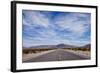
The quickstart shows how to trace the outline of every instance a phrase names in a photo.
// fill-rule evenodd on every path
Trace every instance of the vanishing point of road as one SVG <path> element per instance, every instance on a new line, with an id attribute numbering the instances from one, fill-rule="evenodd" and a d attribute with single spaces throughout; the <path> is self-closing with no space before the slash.
<path id="1" fill-rule="evenodd" d="M 57 49 L 53 51 L 45 54 L 43 54 L 37 57 L 29 59 L 29 60 L 23 62 L 41 62 L 54 61 L 58 61 L 71 60 L 82 60 L 89 59 L 79 55 L 77 55 L 71 52 L 66 51 L 62 49 Z"/>

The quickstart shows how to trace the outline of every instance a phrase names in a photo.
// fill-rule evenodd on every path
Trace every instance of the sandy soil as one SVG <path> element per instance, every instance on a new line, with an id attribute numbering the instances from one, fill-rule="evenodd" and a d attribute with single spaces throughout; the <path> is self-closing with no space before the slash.
<path id="1" fill-rule="evenodd" d="M 30 59 L 35 58 L 41 55 L 49 53 L 54 51 L 56 50 L 51 50 L 42 52 L 27 54 L 23 54 L 22 59 L 22 61 L 26 61 Z M 70 52 L 83 57 L 85 58 L 89 58 L 90 60 L 91 56 L 91 53 L 88 51 L 76 51 L 70 50 L 66 50 L 64 51 Z"/>
<path id="2" fill-rule="evenodd" d="M 76 51 L 70 50 L 66 50 L 66 51 L 74 53 L 74 54 L 82 56 L 86 58 L 91 58 L 91 52 L 89 51 Z"/>
<path id="3" fill-rule="evenodd" d="M 22 60 L 22 61 L 26 61 L 32 58 L 34 58 L 47 53 L 52 52 L 55 50 L 50 50 L 48 51 L 47 51 L 36 53 L 24 54 L 23 53 Z"/>

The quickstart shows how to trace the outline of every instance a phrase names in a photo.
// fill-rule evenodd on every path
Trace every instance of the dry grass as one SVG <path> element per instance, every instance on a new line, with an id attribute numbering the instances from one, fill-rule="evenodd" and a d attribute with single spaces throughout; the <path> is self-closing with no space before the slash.
<path id="1" fill-rule="evenodd" d="M 91 49 L 89 48 L 64 48 L 64 49 L 76 51 L 91 51 Z"/>
<path id="2" fill-rule="evenodd" d="M 47 50 L 49 51 L 44 51 L 36 53 L 31 53 L 33 52 L 29 53 L 25 54 L 27 53 L 23 53 L 22 57 L 22 61 L 26 61 L 32 58 L 34 58 L 47 53 L 54 51 L 55 50 Z"/>
<path id="3" fill-rule="evenodd" d="M 90 60 L 91 56 L 91 51 L 88 49 L 82 50 L 84 49 L 65 49 L 65 50 L 73 53 L 77 55 L 84 56 L 82 57 L 89 58 Z"/>
<path id="4" fill-rule="evenodd" d="M 30 49 L 26 48 L 28 49 L 23 49 L 23 54 L 29 54 L 34 53 L 38 53 L 46 51 L 52 50 L 54 49 L 41 49 L 43 48 L 39 49 L 35 49 L 35 48 Z"/>
<path id="5" fill-rule="evenodd" d="M 23 50 L 22 57 L 23 55 L 23 60 L 26 60 L 32 57 L 35 57 L 48 52 L 49 51 L 55 50 L 55 48 L 48 48 L 44 49 L 44 48 L 39 49 L 31 48 L 33 49 L 25 48 Z M 81 55 L 85 57 L 90 58 L 91 56 L 91 52 L 90 48 L 61 48 L 64 49 L 66 51 L 68 51 L 78 55 Z"/>

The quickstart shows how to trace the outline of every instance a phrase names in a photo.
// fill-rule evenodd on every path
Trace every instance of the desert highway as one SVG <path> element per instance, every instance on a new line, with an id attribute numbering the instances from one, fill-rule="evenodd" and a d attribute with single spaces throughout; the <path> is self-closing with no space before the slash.
<path id="1" fill-rule="evenodd" d="M 52 61 L 57 61 L 70 60 L 83 60 L 88 59 L 82 56 L 78 55 L 77 55 L 73 53 L 66 51 L 62 49 L 57 49 L 53 51 L 45 54 L 43 54 L 37 57 L 29 59 L 29 60 L 23 62 L 39 62 Z"/>

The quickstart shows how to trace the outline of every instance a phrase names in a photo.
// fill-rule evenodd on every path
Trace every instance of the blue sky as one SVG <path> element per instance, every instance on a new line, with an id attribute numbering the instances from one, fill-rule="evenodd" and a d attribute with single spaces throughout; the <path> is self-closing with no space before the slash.
<path id="1" fill-rule="evenodd" d="M 29 47 L 37 45 L 54 45 L 62 43 L 67 44 L 81 46 L 87 44 L 89 44 L 91 40 L 90 41 L 91 25 L 91 15 L 90 13 L 86 13 L 70 12 L 61 12 L 45 11 L 41 11 L 27 10 L 23 10 L 22 13 L 22 18 L 23 22 L 22 24 L 23 28 L 22 30 L 23 38 L 22 36 L 23 42 L 23 47 Z"/>

